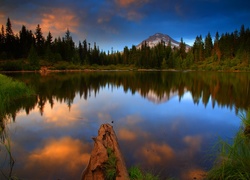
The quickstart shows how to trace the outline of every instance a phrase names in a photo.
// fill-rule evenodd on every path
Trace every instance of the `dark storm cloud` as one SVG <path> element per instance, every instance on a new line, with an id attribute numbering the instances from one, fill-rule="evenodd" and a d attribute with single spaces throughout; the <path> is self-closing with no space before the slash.
<path id="1" fill-rule="evenodd" d="M 7 17 L 11 17 L 15 30 L 20 30 L 22 24 L 26 25 L 30 29 L 34 30 L 37 24 L 40 24 L 45 34 L 50 30 L 54 37 L 63 36 L 68 27 L 72 33 L 74 40 L 77 42 L 86 38 L 91 41 L 95 41 L 101 46 L 105 45 L 110 47 L 113 46 L 119 49 L 125 45 L 130 46 L 133 44 L 137 44 L 142 40 L 157 32 L 161 32 L 169 35 L 178 40 L 182 37 L 187 40 L 193 40 L 198 35 L 202 34 L 203 36 L 209 32 L 213 35 L 217 31 L 222 33 L 227 32 L 231 32 L 239 28 L 243 24 L 248 27 L 250 26 L 250 1 L 240 0 L 233 0 L 229 1 L 223 0 L 178 0 L 174 1 L 170 0 L 81 0 L 70 1 L 66 0 L 56 0 L 52 1 L 46 0 L 0 0 L 0 23 L 5 25 Z"/>

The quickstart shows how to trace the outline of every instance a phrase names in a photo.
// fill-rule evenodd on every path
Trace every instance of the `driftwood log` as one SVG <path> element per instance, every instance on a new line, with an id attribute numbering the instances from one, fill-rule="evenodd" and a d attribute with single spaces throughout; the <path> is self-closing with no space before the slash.
<path id="1" fill-rule="evenodd" d="M 94 147 L 91 153 L 91 155 L 89 163 L 85 170 L 83 171 L 81 179 L 84 180 L 100 180 L 105 179 L 105 165 L 107 162 L 109 157 L 108 152 L 111 149 L 114 154 L 116 158 L 116 174 L 115 179 L 118 180 L 125 180 L 129 179 L 128 173 L 126 167 L 122 154 L 119 147 L 118 141 L 112 126 L 108 124 L 102 124 L 98 132 L 98 136 L 94 138 L 93 137 L 94 143 Z"/>

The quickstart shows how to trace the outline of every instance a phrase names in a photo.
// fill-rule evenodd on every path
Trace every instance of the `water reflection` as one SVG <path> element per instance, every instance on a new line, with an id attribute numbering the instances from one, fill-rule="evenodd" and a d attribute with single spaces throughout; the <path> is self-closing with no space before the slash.
<path id="1" fill-rule="evenodd" d="M 26 179 L 78 179 L 87 162 L 93 144 L 91 138 L 97 135 L 97 131 L 101 124 L 114 122 L 113 126 L 118 137 L 122 152 L 128 166 L 137 164 L 146 169 L 160 174 L 164 177 L 177 177 L 183 179 L 188 179 L 199 176 L 210 166 L 212 161 L 207 155 L 219 136 L 223 138 L 232 138 L 238 129 L 240 122 L 235 113 L 240 109 L 247 109 L 249 105 L 249 74 L 243 73 L 202 73 L 192 72 L 188 73 L 170 72 L 114 72 L 96 73 L 52 73 L 42 78 L 39 74 L 10 74 L 15 78 L 23 81 L 27 84 L 33 86 L 37 93 L 36 97 L 15 103 L 3 112 L 11 114 L 15 121 L 8 126 L 12 142 L 13 154 L 16 158 L 14 172 L 18 177 Z M 234 113 L 229 109 L 235 109 Z"/>

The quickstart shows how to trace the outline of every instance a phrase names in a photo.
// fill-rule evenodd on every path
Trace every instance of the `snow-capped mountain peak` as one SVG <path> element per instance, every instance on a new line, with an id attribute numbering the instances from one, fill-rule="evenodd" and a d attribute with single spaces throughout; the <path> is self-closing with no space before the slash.
<path id="1" fill-rule="evenodd" d="M 166 47 L 170 42 L 172 48 L 176 47 L 178 48 L 180 43 L 172 38 L 168 35 L 160 33 L 157 33 L 153 35 L 148 37 L 148 38 L 144 40 L 138 45 L 137 44 L 137 48 L 141 48 L 141 47 L 145 42 L 150 48 L 154 47 L 160 43 L 165 43 Z M 189 47 L 188 45 L 187 47 Z"/>

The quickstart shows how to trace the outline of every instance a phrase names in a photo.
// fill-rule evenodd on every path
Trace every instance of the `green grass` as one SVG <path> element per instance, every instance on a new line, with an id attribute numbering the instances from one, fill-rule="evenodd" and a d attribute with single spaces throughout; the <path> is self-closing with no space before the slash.
<path id="1" fill-rule="evenodd" d="M 159 176 L 153 174 L 149 172 L 144 172 L 137 166 L 133 166 L 131 167 L 130 167 L 128 171 L 129 175 L 129 178 L 132 180 L 158 180 L 160 179 Z"/>
<path id="2" fill-rule="evenodd" d="M 7 111 L 8 107 L 11 107 L 11 104 L 15 103 L 15 100 L 25 97 L 28 97 L 34 94 L 35 94 L 33 90 L 27 87 L 24 83 L 13 80 L 13 79 L 6 76 L 0 74 L 0 139 L 1 137 L 3 141 L 4 140 L 6 135 L 5 135 L 4 131 L 5 129 L 5 125 L 8 118 L 8 113 Z"/>
<path id="3" fill-rule="evenodd" d="M 106 163 L 105 161 L 104 169 L 105 179 L 108 180 L 115 180 L 116 178 L 117 171 L 116 167 L 117 159 L 112 149 L 111 148 L 107 148 L 108 159 Z"/>
<path id="4" fill-rule="evenodd" d="M 30 96 L 34 94 L 34 91 L 26 86 L 24 83 L 13 80 L 13 79 L 6 76 L 0 74 L 0 106 L 1 110 L 4 106 L 7 106 L 11 104 L 15 100 L 21 98 Z"/>
<path id="5" fill-rule="evenodd" d="M 245 114 L 241 116 L 242 123 L 242 127 L 236 135 L 234 139 L 232 144 L 222 141 L 220 142 L 219 155 L 213 168 L 209 171 L 207 175 L 207 179 L 215 179 L 222 180 L 226 179 L 230 180 L 237 179 L 245 180 L 250 179 L 250 138 L 249 134 L 250 116 L 250 111 L 248 110 Z"/>

